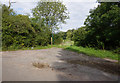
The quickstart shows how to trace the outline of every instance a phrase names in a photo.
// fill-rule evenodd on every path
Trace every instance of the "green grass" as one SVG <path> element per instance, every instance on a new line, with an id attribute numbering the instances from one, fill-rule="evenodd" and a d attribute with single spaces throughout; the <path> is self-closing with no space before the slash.
<path id="1" fill-rule="evenodd" d="M 38 46 L 31 48 L 33 47 L 29 47 L 17 48 L 11 48 L 5 49 L 5 48 L 1 50 L 4 51 L 11 51 L 24 50 L 33 50 L 46 49 L 54 47 L 61 48 L 65 48 L 69 46 L 67 45 L 51 45 L 53 46 L 50 45 L 46 46 Z"/>
<path id="2" fill-rule="evenodd" d="M 11 51 L 24 50 L 32 50 L 45 49 L 52 48 L 52 46 L 50 45 L 46 46 L 38 46 L 31 48 L 33 47 L 28 47 L 18 48 L 14 48 L 2 49 L 2 51 Z"/>
<path id="3" fill-rule="evenodd" d="M 89 56 L 93 56 L 101 58 L 107 58 L 115 60 L 118 60 L 118 56 L 120 56 L 119 54 L 116 54 L 110 51 L 102 50 L 95 50 L 94 48 L 82 47 L 72 46 L 70 46 L 63 49 L 74 51 L 76 52 L 85 54 Z"/>
<path id="4" fill-rule="evenodd" d="M 2 50 L 5 51 L 10 51 L 23 50 L 32 50 L 45 49 L 52 48 L 53 47 L 62 48 L 66 50 L 70 50 L 76 52 L 85 54 L 89 56 L 93 56 L 101 58 L 107 58 L 115 60 L 118 60 L 118 55 L 120 58 L 120 55 L 112 52 L 111 51 L 101 50 L 96 50 L 93 48 L 83 47 L 79 46 L 81 47 L 67 45 L 51 45 L 53 46 L 49 45 L 47 46 L 38 46 L 33 48 L 33 49 L 30 47 L 23 48 L 19 49 L 15 49 L 11 48 L 12 49 Z"/>
<path id="5" fill-rule="evenodd" d="M 47 49 L 53 47 L 50 45 L 46 46 L 38 46 L 31 48 L 33 47 L 23 48 L 20 50 L 34 50 L 43 49 Z"/>

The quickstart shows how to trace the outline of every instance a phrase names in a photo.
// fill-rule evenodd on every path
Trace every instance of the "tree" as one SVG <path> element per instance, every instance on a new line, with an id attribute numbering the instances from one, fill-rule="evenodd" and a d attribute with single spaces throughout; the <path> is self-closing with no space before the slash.
<path id="1" fill-rule="evenodd" d="M 3 26 L 2 31 L 2 47 L 7 49 L 7 48 L 11 47 L 9 48 L 15 48 L 20 47 L 18 48 L 33 46 L 32 40 L 35 33 L 35 31 L 33 27 L 32 28 L 31 23 L 29 17 L 25 15 L 16 15 L 13 10 L 8 8 L 7 6 L 3 5 L 2 10 L 2 17 L 3 15 L 2 22 L 2 28 Z"/>
<path id="2" fill-rule="evenodd" d="M 45 46 L 49 44 L 50 42 L 50 38 L 51 32 L 49 28 L 44 25 L 44 21 L 42 21 L 39 23 L 36 22 L 36 18 L 31 18 L 31 23 L 33 28 L 34 26 L 35 32 L 34 36 L 35 40 L 34 38 L 35 42 L 33 42 L 37 45 Z"/>
<path id="3" fill-rule="evenodd" d="M 114 49 L 118 47 L 120 47 L 120 40 L 119 36 L 120 34 L 120 30 L 119 26 L 120 28 L 119 22 L 120 24 L 120 7 L 118 7 L 118 3 L 113 3 L 114 2 L 110 3 L 101 3 L 97 8 L 90 11 L 90 15 L 87 18 L 85 22 L 85 23 L 88 33 L 86 37 L 86 41 L 87 45 L 89 44 L 94 47 L 103 48 L 105 47 L 105 49 Z"/>
<path id="4" fill-rule="evenodd" d="M 65 38 L 72 40 L 74 29 L 70 30 L 68 30 L 66 34 L 67 34 L 67 37 Z"/>
<path id="5" fill-rule="evenodd" d="M 73 36 L 72 40 L 73 40 L 75 45 L 80 46 L 85 46 L 85 40 L 87 32 L 86 30 L 85 32 L 86 27 L 81 27 L 79 28 L 73 32 Z"/>
<path id="6" fill-rule="evenodd" d="M 12 21 L 12 18 L 14 14 L 13 10 L 8 8 L 7 6 L 3 5 L 2 8 L 2 28 L 3 26 L 2 31 L 2 47 L 5 48 L 9 47 L 13 41 L 10 31 L 10 26 L 11 26 L 10 22 Z M 12 14 L 13 14 L 13 15 L 12 16 Z"/>
<path id="7" fill-rule="evenodd" d="M 54 36 L 54 42 L 55 40 L 54 44 L 61 44 L 63 41 L 63 37 L 61 36 L 63 36 L 62 32 L 57 32 L 59 33 L 55 33 Z"/>
<path id="8" fill-rule="evenodd" d="M 0 49 L 1 51 L 2 43 L 2 4 L 0 2 Z"/>
<path id="9" fill-rule="evenodd" d="M 59 28 L 57 26 L 61 23 L 65 23 L 65 19 L 68 19 L 69 18 L 68 14 L 67 9 L 64 4 L 63 4 L 60 2 L 45 2 L 39 1 L 41 2 L 38 2 L 37 6 L 32 10 L 33 16 L 36 20 L 37 23 L 44 22 L 44 24 L 45 26 L 50 28 L 50 30 L 54 31 Z"/>

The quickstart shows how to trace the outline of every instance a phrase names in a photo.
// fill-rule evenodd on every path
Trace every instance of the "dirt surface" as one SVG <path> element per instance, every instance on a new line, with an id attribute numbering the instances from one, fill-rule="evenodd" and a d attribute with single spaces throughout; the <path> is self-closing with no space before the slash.
<path id="1" fill-rule="evenodd" d="M 115 70 L 113 69 L 112 73 L 110 73 L 103 70 L 102 69 L 101 67 L 105 68 L 104 67 L 99 65 L 99 64 L 95 64 L 95 62 L 100 63 L 100 62 L 104 62 L 112 64 L 114 63 L 112 63 L 102 59 L 93 57 L 87 56 L 83 54 L 80 54 L 73 52 L 61 49 L 62 48 L 50 48 L 50 49 L 32 50 L 27 50 L 21 51 L 23 50 L 17 51 L 6 51 L 2 52 L 2 80 L 5 81 L 117 81 L 118 79 L 118 75 L 114 74 L 112 74 Z M 94 64 L 98 66 L 90 65 L 93 64 Z M 47 63 L 47 67 L 46 65 Z"/>

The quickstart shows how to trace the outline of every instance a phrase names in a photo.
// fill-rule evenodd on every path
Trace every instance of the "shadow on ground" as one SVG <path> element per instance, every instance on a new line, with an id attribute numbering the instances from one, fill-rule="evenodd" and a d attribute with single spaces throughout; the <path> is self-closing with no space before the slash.
<path id="1" fill-rule="evenodd" d="M 72 81 L 114 81 L 118 80 L 118 75 L 120 75 L 120 69 L 119 71 L 120 66 L 120 65 L 119 65 L 115 63 L 110 62 L 103 59 L 98 58 L 94 57 L 87 56 L 83 54 L 80 54 L 66 50 L 62 50 L 57 53 L 59 54 L 55 56 L 59 58 L 59 61 L 55 62 L 54 63 L 53 69 L 61 73 L 61 74 L 57 76 L 59 80 L 63 80 L 64 77 L 65 80 Z"/>

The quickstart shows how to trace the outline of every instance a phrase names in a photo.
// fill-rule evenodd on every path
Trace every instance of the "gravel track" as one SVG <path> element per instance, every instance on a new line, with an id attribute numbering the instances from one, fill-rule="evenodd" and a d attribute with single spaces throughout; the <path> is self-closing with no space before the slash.
<path id="1" fill-rule="evenodd" d="M 95 67 L 87 65 L 78 64 L 78 62 L 71 62 L 74 61 L 83 61 L 88 62 L 86 61 L 103 62 L 111 63 L 102 59 L 93 57 L 87 56 L 83 54 L 79 54 L 71 51 L 65 50 L 64 50 L 61 48 L 50 48 L 50 49 L 32 50 L 28 50 L 10 51 L 6 51 L 2 52 L 2 80 L 5 81 L 117 81 L 118 79 L 118 75 L 109 73 L 104 71 L 100 69 L 95 66 Z M 33 67 L 33 63 L 38 63 L 45 64 L 49 65 L 49 66 L 42 68 L 38 68 L 34 66 Z M 93 63 L 88 63 L 91 64 Z"/>

